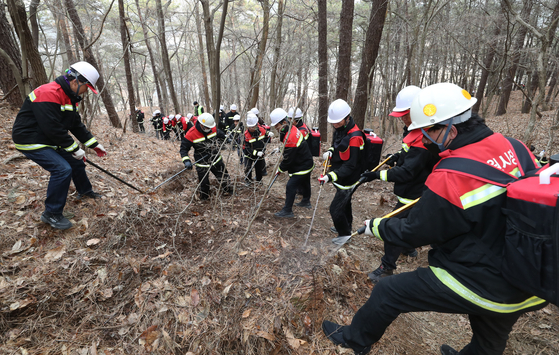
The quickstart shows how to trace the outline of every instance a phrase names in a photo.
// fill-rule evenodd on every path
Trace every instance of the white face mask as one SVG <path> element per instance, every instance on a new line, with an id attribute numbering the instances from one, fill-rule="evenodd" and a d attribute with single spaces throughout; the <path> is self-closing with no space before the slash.
<path id="1" fill-rule="evenodd" d="M 211 131 L 211 128 L 208 128 L 202 125 L 201 126 L 202 130 L 207 133 Z"/>

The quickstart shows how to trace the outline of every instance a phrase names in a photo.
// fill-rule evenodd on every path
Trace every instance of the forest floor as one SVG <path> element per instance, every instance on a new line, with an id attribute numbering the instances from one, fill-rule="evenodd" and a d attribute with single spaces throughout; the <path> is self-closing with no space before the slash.
<path id="1" fill-rule="evenodd" d="M 341 248 L 332 245 L 331 220 L 328 209 L 335 191 L 329 183 L 322 188 L 311 235 L 304 244 L 314 210 L 294 207 L 295 219 L 277 219 L 272 215 L 283 207 L 287 177 L 284 173 L 275 183 L 251 224 L 251 220 L 273 174 L 278 155 L 268 157 L 268 174 L 263 185 L 248 188 L 242 184 L 241 168 L 235 151 L 223 150 L 225 162 L 235 182 L 235 194 L 218 198 L 216 180 L 212 177 L 212 199 L 200 202 L 196 197 L 197 177 L 191 170 L 149 194 L 141 194 L 88 165 L 86 170 L 95 190 L 103 195 L 102 199 L 79 201 L 72 184 L 65 210 L 74 227 L 66 231 L 55 230 L 40 221 L 49 174 L 33 162 L 21 157 L 11 141 L 11 129 L 17 110 L 2 106 L 0 115 L 0 354 L 275 354 L 351 354 L 349 350 L 334 346 L 323 334 L 319 325 L 325 319 L 348 325 L 354 314 L 367 299 L 373 287 L 366 274 L 378 267 L 383 251 L 382 241 L 358 235 Z M 149 190 L 182 169 L 177 141 L 160 141 L 151 136 L 152 127 L 146 123 L 148 134 L 122 133 L 103 120 L 93 121 L 92 131 L 109 152 L 105 158 L 99 158 L 91 151 L 87 152 L 92 161 L 142 190 Z M 372 349 L 371 354 L 439 354 L 439 346 L 445 342 L 458 350 L 468 343 L 471 333 L 467 316 L 422 312 L 401 315 Z M 522 316 L 513 329 L 505 354 L 559 354 L 559 308 L 551 306 Z M 353 196 L 354 229 L 358 228 L 365 219 L 382 216 L 396 205 L 391 183 L 376 181 L 361 186 Z M 520 139 L 530 115 L 514 113 L 497 118 L 488 117 L 488 126 L 499 132 Z M 534 144 L 538 153 L 547 144 L 549 128 L 556 111 L 546 111 L 537 123 Z M 420 247 L 418 258 L 400 257 L 397 274 L 427 266 L 428 246 Z M 315 180 L 321 170 L 321 161 L 316 157 L 311 201 L 314 208 L 320 190 Z M 399 136 L 386 137 L 384 154 L 399 150 Z M 519 97 L 513 96 L 510 111 L 519 112 Z"/>

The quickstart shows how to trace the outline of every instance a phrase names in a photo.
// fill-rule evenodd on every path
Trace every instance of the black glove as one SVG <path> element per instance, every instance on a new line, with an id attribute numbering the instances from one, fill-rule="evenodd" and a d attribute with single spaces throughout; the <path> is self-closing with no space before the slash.
<path id="1" fill-rule="evenodd" d="M 193 164 L 192 164 L 190 160 L 185 160 L 184 162 L 185 168 L 189 170 L 192 169 Z"/>
<path id="2" fill-rule="evenodd" d="M 380 172 L 376 171 L 374 172 L 366 172 L 362 174 L 361 173 L 361 177 L 360 181 L 367 182 L 369 182 L 380 178 Z"/>
<path id="3" fill-rule="evenodd" d="M 388 155 L 385 159 L 389 157 L 389 159 L 385 164 L 391 167 L 394 167 L 399 159 L 399 153 L 396 153 L 392 155 Z"/>

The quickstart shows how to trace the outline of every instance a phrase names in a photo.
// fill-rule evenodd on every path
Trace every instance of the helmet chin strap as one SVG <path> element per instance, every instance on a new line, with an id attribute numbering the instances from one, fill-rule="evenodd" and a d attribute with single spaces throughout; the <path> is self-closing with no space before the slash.
<path id="1" fill-rule="evenodd" d="M 447 127 L 446 131 L 443 138 L 442 143 L 439 143 L 432 139 L 426 131 L 422 128 L 421 129 L 423 135 L 433 143 L 438 146 L 439 150 L 442 152 L 446 150 L 444 143 L 445 142 L 452 127 L 453 118 L 450 118 Z"/>

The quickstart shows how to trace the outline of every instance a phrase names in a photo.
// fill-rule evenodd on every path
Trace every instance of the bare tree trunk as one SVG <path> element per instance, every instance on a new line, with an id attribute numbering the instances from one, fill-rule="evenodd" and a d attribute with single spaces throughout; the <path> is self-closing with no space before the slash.
<path id="1" fill-rule="evenodd" d="M 37 48 L 38 48 L 39 40 L 39 28 L 37 19 L 37 15 L 38 7 L 40 3 L 40 0 L 32 0 L 29 7 L 29 21 L 31 25 L 31 31 L 33 39 L 33 45 Z"/>
<path id="2" fill-rule="evenodd" d="M 169 92 L 174 106 L 174 112 L 180 112 L 180 106 L 178 102 L 174 87 L 171 68 L 170 63 L 166 41 L 165 28 L 165 21 L 163 13 L 161 4 L 161 0 L 156 0 L 156 5 L 157 15 L 159 23 L 159 38 L 161 49 L 162 62 L 163 66 L 167 79 L 167 84 L 169 88 Z"/>
<path id="3" fill-rule="evenodd" d="M 52 13 L 59 29 L 62 34 L 65 50 L 66 55 L 65 57 L 66 59 L 63 66 L 66 67 L 76 62 L 76 60 L 74 56 L 67 25 L 65 18 L 64 8 L 60 0 L 54 0 L 54 2 L 52 3 L 47 2 L 47 5 Z"/>
<path id="4" fill-rule="evenodd" d="M 139 128 L 135 119 L 135 111 L 136 107 L 134 89 L 132 78 L 132 74 L 131 70 L 130 61 L 129 49 L 130 41 L 125 20 L 125 16 L 124 5 L 123 0 L 118 0 L 119 6 L 120 27 L 121 37 L 123 48 L 124 53 L 123 58 L 125 69 L 126 78 L 128 93 L 128 100 L 130 112 L 130 121 L 132 129 L 135 133 L 139 132 Z M 126 125 L 123 128 L 124 134 L 126 131 Z"/>
<path id="5" fill-rule="evenodd" d="M 508 103 L 513 86 L 513 82 L 518 66 L 520 59 L 520 52 L 523 47 L 527 31 L 527 27 L 521 26 L 517 33 L 513 48 L 512 49 L 512 54 L 511 63 L 507 75 L 501 84 L 502 90 L 498 107 L 496 114 L 498 116 L 505 114 Z M 520 15 L 525 21 L 529 21 L 531 11 L 533 4 L 533 0 L 526 0 Z"/>
<path id="6" fill-rule="evenodd" d="M 30 79 L 32 88 L 39 86 L 48 82 L 48 78 L 37 47 L 34 46 L 33 41 L 33 37 L 27 23 L 27 15 L 24 4 L 22 0 L 8 0 L 8 8 L 18 36 L 20 41 L 22 56 L 22 61 L 25 57 L 30 65 L 33 75 Z M 24 82 L 30 74 L 23 70 Z M 26 68 L 26 65 L 21 68 Z"/>
<path id="7" fill-rule="evenodd" d="M 262 36 L 258 48 L 257 54 L 253 71 L 251 77 L 251 88 L 252 94 L 249 107 L 255 107 L 257 103 L 259 95 L 259 91 L 261 76 L 263 60 L 266 49 L 267 41 L 269 30 L 269 18 L 270 6 L 268 0 L 258 0 L 261 4 L 263 11 L 263 23 Z"/>
<path id="8" fill-rule="evenodd" d="M 328 136 L 328 126 L 327 122 L 328 110 L 328 76 L 327 47 L 327 0 L 318 0 L 318 49 L 319 91 L 319 106 L 318 111 L 319 129 L 321 133 L 321 141 L 325 141 Z"/>
<path id="9" fill-rule="evenodd" d="M 203 82 L 202 82 L 205 99 L 204 104 L 211 106 L 207 75 L 204 54 L 204 46 L 200 21 L 197 20 L 200 18 L 198 6 L 198 2 L 196 2 L 194 6 L 195 10 L 195 20 L 197 32 L 197 36 L 199 45 L 199 48 L 198 52 L 200 59 Z"/>
<path id="10" fill-rule="evenodd" d="M 278 15 L 276 33 L 276 39 L 274 51 L 274 57 L 272 67 L 270 89 L 270 104 L 271 110 L 279 105 L 277 98 L 278 97 L 279 89 L 276 85 L 276 79 L 277 75 L 278 63 L 280 59 L 280 54 L 282 39 L 282 28 L 284 9 L 284 5 L 283 0 L 278 0 Z"/>
<path id="11" fill-rule="evenodd" d="M 159 109 L 162 110 L 162 106 L 163 100 L 161 90 L 159 83 L 158 72 L 156 67 L 154 55 L 148 38 L 148 32 L 145 23 L 142 18 L 141 10 L 139 0 L 135 0 L 136 5 L 138 13 L 138 17 L 141 24 L 145 42 L 148 52 L 151 66 L 158 99 Z M 151 92 L 150 95 L 151 98 Z"/>
<path id="12" fill-rule="evenodd" d="M 94 66 L 98 70 L 100 75 L 96 85 L 103 101 L 110 121 L 113 127 L 122 128 L 122 126 L 115 108 L 112 98 L 108 89 L 105 84 L 104 78 L 90 46 L 88 44 L 79 15 L 72 0 L 65 0 L 65 2 L 69 17 L 73 24 L 76 36 L 84 55 L 85 60 Z"/>
<path id="13" fill-rule="evenodd" d="M 4 2 L 0 0 L 0 49 L 4 50 L 10 61 L 3 56 L 0 56 L 0 88 L 6 96 L 5 98 L 13 107 L 20 107 L 25 99 L 27 93 L 22 80 L 21 67 L 21 57 L 16 40 L 14 37 L 11 27 L 7 21 Z M 19 79 L 18 86 L 18 90 L 14 90 L 14 82 Z M 15 64 L 17 75 L 13 72 L 13 67 Z"/>
<path id="14" fill-rule="evenodd" d="M 478 112 L 483 99 L 488 77 L 491 72 L 491 67 L 493 63 L 494 57 L 496 52 L 495 48 L 498 42 L 498 38 L 500 34 L 502 23 L 502 21 L 497 21 L 495 25 L 496 26 L 494 31 L 493 38 L 489 42 L 487 46 L 487 53 L 483 64 L 482 71 L 478 87 L 477 88 L 476 95 L 477 100 L 476 104 L 472 107 L 472 111 L 476 113 Z"/>
<path id="15" fill-rule="evenodd" d="M 365 42 L 363 48 L 362 59 L 355 96 L 355 100 L 352 111 L 355 122 L 360 128 L 364 127 L 365 115 L 367 110 L 368 98 L 370 87 L 373 77 L 372 73 L 377 56 L 382 35 L 388 2 L 387 0 L 373 0 L 371 8 L 370 22 L 367 30 Z"/>
<path id="16" fill-rule="evenodd" d="M 343 0 L 340 15 L 339 44 L 338 67 L 336 89 L 336 98 L 340 98 L 346 101 L 348 96 L 351 72 L 351 52 L 352 42 L 353 22 L 354 0 Z"/>

